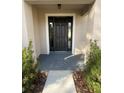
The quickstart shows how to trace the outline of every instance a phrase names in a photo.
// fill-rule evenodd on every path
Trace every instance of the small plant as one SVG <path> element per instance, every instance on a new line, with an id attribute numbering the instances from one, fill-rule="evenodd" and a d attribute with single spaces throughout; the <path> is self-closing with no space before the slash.
<path id="1" fill-rule="evenodd" d="M 85 81 L 87 82 L 87 86 L 88 86 L 91 92 L 96 93 L 100 93 L 101 91 L 101 50 L 97 44 L 97 42 L 96 41 L 92 41 L 91 39 L 90 44 L 90 49 L 87 59 L 86 68 L 84 72 L 85 74 Z"/>
<path id="2" fill-rule="evenodd" d="M 36 75 L 36 71 L 35 73 L 36 66 L 34 66 L 34 62 L 35 64 L 33 57 L 32 42 L 33 41 L 30 41 L 28 47 L 29 48 L 24 48 L 22 51 L 22 91 L 23 93 L 27 93 L 27 91 L 31 89 L 31 85 L 33 84 L 33 80 L 37 77 L 35 77 Z"/>

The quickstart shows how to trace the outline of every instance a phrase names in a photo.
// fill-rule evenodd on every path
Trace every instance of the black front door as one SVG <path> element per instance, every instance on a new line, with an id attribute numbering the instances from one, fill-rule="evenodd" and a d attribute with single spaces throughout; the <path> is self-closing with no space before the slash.
<path id="1" fill-rule="evenodd" d="M 50 40 L 49 38 L 50 42 L 50 50 L 53 51 L 71 51 L 72 39 L 72 17 L 49 17 L 49 34 Z"/>

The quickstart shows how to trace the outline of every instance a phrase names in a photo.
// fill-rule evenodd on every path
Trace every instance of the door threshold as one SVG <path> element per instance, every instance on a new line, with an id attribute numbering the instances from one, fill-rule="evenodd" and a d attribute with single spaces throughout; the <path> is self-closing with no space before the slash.
<path id="1" fill-rule="evenodd" d="M 50 54 L 72 54 L 72 51 L 50 51 Z"/>

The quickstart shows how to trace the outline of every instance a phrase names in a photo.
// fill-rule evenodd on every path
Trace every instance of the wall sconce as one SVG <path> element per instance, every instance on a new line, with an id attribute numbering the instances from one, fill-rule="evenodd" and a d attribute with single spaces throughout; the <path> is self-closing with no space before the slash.
<path id="1" fill-rule="evenodd" d="M 58 9 L 61 9 L 61 4 L 58 4 Z"/>

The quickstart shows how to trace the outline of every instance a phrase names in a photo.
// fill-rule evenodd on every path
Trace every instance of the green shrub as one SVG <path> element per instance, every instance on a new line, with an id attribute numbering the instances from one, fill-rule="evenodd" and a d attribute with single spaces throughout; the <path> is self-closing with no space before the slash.
<path id="1" fill-rule="evenodd" d="M 29 91 L 33 82 L 33 80 L 34 80 L 36 75 L 34 74 L 36 73 L 35 70 L 36 66 L 33 64 L 35 63 L 32 54 L 33 56 L 32 43 L 30 40 L 28 47 L 29 48 L 24 48 L 22 51 L 22 91 L 23 93 L 27 93 L 28 89 Z"/>
<path id="2" fill-rule="evenodd" d="M 85 81 L 86 81 L 88 86 L 90 90 L 91 91 L 95 93 L 100 93 L 101 91 L 101 50 L 98 46 L 96 41 L 91 41 L 90 44 L 90 50 L 88 54 L 86 66 L 86 68 L 84 72 L 85 74 Z"/>

